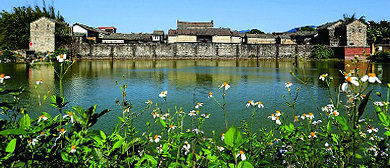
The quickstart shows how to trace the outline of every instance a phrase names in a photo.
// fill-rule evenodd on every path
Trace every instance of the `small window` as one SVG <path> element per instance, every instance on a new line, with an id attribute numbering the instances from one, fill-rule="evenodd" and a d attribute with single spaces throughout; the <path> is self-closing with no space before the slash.
<path id="1" fill-rule="evenodd" d="M 352 29 L 352 33 L 355 33 L 355 29 Z"/>
<path id="2" fill-rule="evenodd" d="M 35 24 L 35 28 L 38 29 L 38 24 Z"/>
<path id="3" fill-rule="evenodd" d="M 361 29 L 359 29 L 359 33 L 362 33 L 364 31 Z"/>

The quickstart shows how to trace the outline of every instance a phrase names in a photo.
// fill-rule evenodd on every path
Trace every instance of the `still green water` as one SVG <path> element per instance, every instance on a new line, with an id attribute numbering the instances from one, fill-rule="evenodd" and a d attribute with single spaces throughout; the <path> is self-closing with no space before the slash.
<path id="1" fill-rule="evenodd" d="M 213 92 L 215 97 L 222 103 L 221 91 L 217 87 L 226 81 L 231 87 L 227 92 L 226 99 L 229 125 L 239 126 L 242 120 L 250 118 L 251 112 L 245 105 L 249 100 L 262 101 L 265 107 L 256 113 L 254 128 L 268 127 L 275 124 L 266 117 L 278 110 L 288 115 L 292 113 L 284 102 L 282 95 L 289 95 L 284 83 L 293 82 L 292 93 L 296 93 L 296 88 L 301 87 L 295 112 L 296 116 L 303 113 L 313 112 L 317 119 L 320 119 L 306 87 L 290 75 L 290 70 L 301 76 L 304 72 L 309 80 L 309 87 L 313 94 L 314 98 L 320 107 L 329 103 L 326 84 L 317 78 L 325 72 L 334 77 L 334 87 L 344 82 L 344 78 L 338 70 L 344 70 L 346 63 L 338 61 L 310 62 L 299 62 L 297 70 L 291 62 L 259 61 L 213 61 L 209 60 L 199 61 L 188 60 L 140 61 L 125 60 L 109 61 L 85 61 L 77 61 L 69 70 L 64 79 L 64 92 L 66 99 L 70 102 L 67 106 L 68 110 L 73 106 L 81 106 L 86 109 L 98 103 L 98 112 L 108 108 L 112 110 L 98 121 L 94 128 L 110 132 L 117 122 L 122 113 L 119 107 L 115 104 L 115 100 L 122 100 L 121 93 L 115 81 L 122 83 L 122 75 L 128 85 L 127 93 L 128 99 L 134 105 L 132 110 L 138 112 L 146 106 L 145 101 L 149 99 L 158 104 L 165 110 L 164 100 L 158 96 L 161 91 L 168 91 L 167 103 L 172 112 L 175 107 L 181 107 L 187 113 L 192 110 L 197 102 L 204 102 L 201 113 L 207 112 L 211 114 L 210 118 L 206 120 L 203 131 L 208 132 L 212 130 L 219 132 L 225 131 L 223 112 L 212 99 L 208 99 L 208 93 Z M 59 93 L 59 81 L 56 77 L 52 66 L 43 66 L 34 69 L 25 64 L 0 64 L 0 72 L 12 77 L 6 80 L 7 88 L 25 87 L 27 91 L 24 96 L 23 103 L 27 105 L 29 114 L 34 117 L 39 116 L 41 110 L 55 115 L 57 111 L 54 107 L 50 106 L 50 100 L 46 100 L 44 107 L 38 108 L 37 94 L 34 88 L 38 79 L 43 79 L 45 85 L 41 86 L 43 94 L 49 90 L 53 93 Z M 384 72 L 378 76 L 384 83 L 375 87 L 378 92 L 387 93 L 385 84 L 390 82 L 390 64 L 376 64 L 369 68 L 379 74 L 378 71 Z M 151 113 L 145 113 L 134 120 L 134 124 L 140 130 L 144 129 L 146 121 L 152 121 Z M 186 120 L 188 127 L 190 127 L 190 121 Z M 367 63 L 361 67 L 367 67 Z"/>

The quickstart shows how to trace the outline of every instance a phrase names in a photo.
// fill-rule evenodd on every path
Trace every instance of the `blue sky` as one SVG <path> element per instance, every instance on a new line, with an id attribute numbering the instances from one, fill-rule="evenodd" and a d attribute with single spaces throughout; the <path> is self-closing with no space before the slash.
<path id="1" fill-rule="evenodd" d="M 104 26 L 114 26 L 118 28 L 118 32 L 126 33 L 135 32 L 144 32 L 148 33 L 154 30 L 167 30 L 176 28 L 176 20 L 185 21 L 207 21 L 214 20 L 214 27 L 227 27 L 233 30 L 245 30 L 255 28 L 259 29 L 265 32 L 274 32 L 287 31 L 296 27 L 308 25 L 319 25 L 342 18 L 343 14 L 347 14 L 351 15 L 355 13 L 357 17 L 364 15 L 367 20 L 372 20 L 377 21 L 390 19 L 390 0 L 378 0 L 374 1 L 366 0 L 329 0 L 325 1 L 309 0 L 271 0 L 267 1 L 257 0 L 243 0 L 239 1 L 227 0 L 126 0 L 119 0 L 115 1 L 111 0 L 46 0 L 46 5 L 52 5 L 64 16 L 66 21 L 71 25 L 77 22 L 85 24 L 93 27 Z M 38 5 L 42 6 L 42 0 L 0 0 L 0 10 L 11 11 L 14 6 Z"/>

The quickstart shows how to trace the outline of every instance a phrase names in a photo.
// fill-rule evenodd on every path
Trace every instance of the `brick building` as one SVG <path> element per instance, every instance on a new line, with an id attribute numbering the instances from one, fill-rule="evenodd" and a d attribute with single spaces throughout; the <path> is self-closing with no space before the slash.
<path id="1" fill-rule="evenodd" d="M 41 53 L 52 52 L 56 50 L 54 49 L 60 45 L 58 42 L 60 37 L 56 34 L 56 30 L 58 30 L 67 25 L 64 23 L 58 22 L 52 19 L 44 17 L 42 17 L 30 23 L 30 41 L 29 50 L 33 50 L 36 52 L 43 52 Z"/>

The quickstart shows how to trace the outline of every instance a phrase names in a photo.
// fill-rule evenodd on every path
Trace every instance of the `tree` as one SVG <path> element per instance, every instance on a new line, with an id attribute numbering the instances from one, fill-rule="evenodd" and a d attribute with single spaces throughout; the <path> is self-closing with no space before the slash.
<path id="1" fill-rule="evenodd" d="M 356 20 L 358 20 L 364 23 L 366 23 L 365 18 L 365 16 L 361 16 L 360 18 L 356 18 L 355 13 L 350 16 L 349 14 L 343 14 L 343 21 L 348 23 L 352 22 Z"/>
<path id="2" fill-rule="evenodd" d="M 249 34 L 266 34 L 262 31 L 257 29 L 254 29 L 250 30 Z"/>
<path id="3" fill-rule="evenodd" d="M 305 26 L 300 28 L 299 27 L 299 31 L 315 31 L 315 28 L 313 28 L 309 26 Z"/>
<path id="4" fill-rule="evenodd" d="M 367 35 L 370 38 L 375 42 L 373 43 L 381 43 L 383 38 L 389 38 L 390 36 L 390 22 L 384 20 L 379 22 L 370 21 L 368 22 Z"/>
<path id="5" fill-rule="evenodd" d="M 47 17 L 55 20 L 59 22 L 64 22 L 64 18 L 57 11 L 57 15 L 55 14 L 55 10 L 53 6 L 49 6 L 48 8 L 44 6 L 42 8 L 38 6 L 33 7 L 29 6 L 24 6 L 20 7 L 14 7 L 12 12 L 8 12 L 3 10 L 0 14 L 0 49 L 27 49 L 29 44 L 30 32 L 30 23 L 35 20 L 41 17 Z"/>

